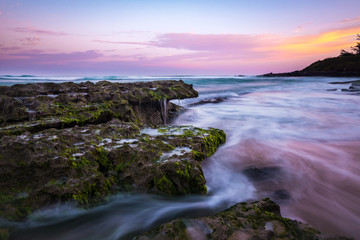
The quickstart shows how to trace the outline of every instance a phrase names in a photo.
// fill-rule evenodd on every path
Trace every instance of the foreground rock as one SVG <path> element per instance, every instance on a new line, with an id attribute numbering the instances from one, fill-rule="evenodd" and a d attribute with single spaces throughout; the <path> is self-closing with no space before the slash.
<path id="1" fill-rule="evenodd" d="M 49 83 L 18 85 L 0 88 L 1 123 L 0 134 L 0 216 L 10 220 L 22 220 L 35 210 L 59 202 L 74 201 L 80 206 L 89 207 L 102 201 L 106 195 L 121 191 L 145 192 L 168 195 L 205 194 L 207 190 L 200 162 L 214 153 L 217 147 L 225 142 L 225 132 L 215 129 L 202 129 L 191 127 L 174 127 L 168 126 L 149 128 L 166 122 L 170 113 L 176 114 L 180 107 L 170 103 L 168 99 L 179 99 L 198 96 L 192 86 L 180 81 L 168 81 L 126 84 L 112 83 L 103 81 L 96 84 L 88 82 L 79 84 L 69 83 L 55 84 Z"/>
<path id="2" fill-rule="evenodd" d="M 162 239 L 160 240 L 184 239 L 199 240 L 206 239 L 221 240 L 225 239 L 234 240 L 246 240 L 255 239 L 259 240 L 282 239 L 302 239 L 306 240 L 311 239 L 326 239 L 330 240 L 339 239 L 349 239 L 342 237 L 324 235 L 307 225 L 282 217 L 280 213 L 280 207 L 275 203 L 268 199 L 264 200 L 252 203 L 239 203 L 218 214 L 211 216 L 192 219 L 187 219 L 183 218 L 174 220 L 164 224 L 149 231 L 136 238 L 137 240 Z"/>
<path id="3" fill-rule="evenodd" d="M 204 158 L 213 154 L 218 146 L 226 141 L 224 131 L 213 129 L 205 130 L 188 126 L 184 127 L 176 127 L 166 126 L 154 129 L 148 128 L 140 130 L 136 124 L 113 120 L 105 124 L 91 125 L 70 128 L 62 130 L 54 129 L 45 130 L 34 134 L 27 132 L 17 136 L 5 136 L 1 138 L 0 145 L 1 158 L 0 167 L 0 215 L 10 220 L 22 220 L 35 209 L 59 202 L 70 201 L 75 201 L 81 206 L 89 206 L 100 201 L 107 195 L 120 191 L 135 191 L 169 195 L 200 194 L 206 194 L 205 181 L 200 163 Z"/>

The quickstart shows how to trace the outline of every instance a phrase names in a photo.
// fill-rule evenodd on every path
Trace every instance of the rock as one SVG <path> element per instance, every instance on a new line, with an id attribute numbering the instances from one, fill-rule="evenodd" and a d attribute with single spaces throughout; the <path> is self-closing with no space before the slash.
<path id="1" fill-rule="evenodd" d="M 286 191 L 288 190 L 282 189 L 278 189 L 280 190 L 276 190 L 272 195 L 272 199 L 277 200 L 287 200 L 291 198 L 290 192 Z"/>
<path id="2" fill-rule="evenodd" d="M 190 85 L 180 81 L 166 81 L 135 83 L 111 83 L 104 80 L 95 84 L 88 82 L 77 84 L 70 82 L 58 84 L 51 83 L 19 84 L 8 87 L 0 87 L 0 105 L 1 109 L 0 128 L 0 216 L 10 220 L 23 220 L 35 210 L 55 203 L 71 201 L 82 207 L 89 207 L 101 203 L 106 196 L 121 191 L 129 191 L 160 194 L 170 196 L 190 194 L 206 194 L 207 190 L 200 162 L 214 153 L 219 145 L 225 143 L 226 137 L 223 131 L 215 129 L 202 129 L 189 126 L 157 126 L 167 122 L 169 112 L 178 112 L 179 107 L 169 102 L 170 99 L 181 99 L 191 97 L 197 97 L 198 93 Z"/>
<path id="3" fill-rule="evenodd" d="M 357 81 L 352 83 L 353 84 L 349 87 L 349 91 L 353 92 L 357 91 L 356 92 L 360 91 L 360 80 Z"/>
<path id="4" fill-rule="evenodd" d="M 280 213 L 280 206 L 268 199 L 264 199 L 260 201 L 251 203 L 239 203 L 217 214 L 212 216 L 189 219 L 184 218 L 176 219 L 167 223 L 163 224 L 148 231 L 135 238 L 139 240 L 160 239 L 164 240 L 171 239 L 212 239 L 216 240 L 229 239 L 318 239 L 346 239 L 348 238 L 333 236 L 323 236 L 320 232 L 305 224 L 282 217 Z"/>
<path id="5" fill-rule="evenodd" d="M 201 101 L 190 104 L 191 106 L 204 105 L 202 104 L 213 103 L 220 103 L 227 99 L 226 97 L 216 97 L 216 98 L 201 100 Z"/>
<path id="6" fill-rule="evenodd" d="M 356 82 L 360 81 L 360 80 L 353 80 L 349 81 L 343 81 L 331 82 L 328 84 L 347 84 Z"/>
<path id="7" fill-rule="evenodd" d="M 190 194 L 206 194 L 205 180 L 199 163 L 205 158 L 213 154 L 218 146 L 225 142 L 225 132 L 215 129 L 202 129 L 189 126 L 166 126 L 155 128 L 140 129 L 135 123 L 126 123 L 116 119 L 107 123 L 62 129 L 48 129 L 35 133 L 26 132 L 21 135 L 3 136 L 0 141 L 0 189 L 2 189 L 0 199 L 0 215 L 10 220 L 21 220 L 36 209 L 59 202 L 74 201 L 79 205 L 87 207 L 100 202 L 107 195 L 120 191 L 130 191 L 160 194 L 172 196 Z"/>
<path id="8" fill-rule="evenodd" d="M 254 166 L 249 166 L 243 170 L 243 172 L 250 180 L 255 181 L 262 181 L 271 179 L 277 177 L 280 173 L 281 175 L 282 170 L 281 168 L 276 166 L 259 168 Z"/>
<path id="9" fill-rule="evenodd" d="M 360 80 L 352 80 L 352 81 L 336 82 L 332 82 L 329 84 L 347 84 L 351 83 L 351 86 L 347 89 L 341 89 L 341 91 L 350 92 L 359 92 L 360 90 Z"/>
<path id="10" fill-rule="evenodd" d="M 88 124 L 104 123 L 116 118 L 126 122 L 133 122 L 150 125 L 156 125 L 166 123 L 169 117 L 176 115 L 179 111 L 180 107 L 168 101 L 172 99 L 180 99 L 197 97 L 198 93 L 192 88 L 192 85 L 187 84 L 182 81 L 163 81 L 132 83 L 113 83 L 105 81 L 101 81 L 95 84 L 88 82 L 77 84 L 70 82 L 57 84 L 53 83 L 41 83 L 21 85 L 5 86 L 0 87 L 0 136 L 12 134 L 20 134 L 27 131 L 34 133 L 45 129 L 54 128 L 60 129 L 70 127 L 77 125 L 82 126 Z"/>

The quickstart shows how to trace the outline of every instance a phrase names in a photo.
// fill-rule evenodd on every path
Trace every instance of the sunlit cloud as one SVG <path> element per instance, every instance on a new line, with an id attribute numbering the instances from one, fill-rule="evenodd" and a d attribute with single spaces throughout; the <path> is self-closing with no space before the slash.
<path id="1" fill-rule="evenodd" d="M 71 69 L 74 71 L 87 68 L 92 71 L 109 71 L 139 73 L 202 73 L 215 74 L 236 73 L 249 74 L 282 71 L 298 70 L 308 65 L 313 61 L 326 57 L 336 56 L 341 50 L 348 48 L 354 44 L 356 37 L 356 33 L 360 32 L 360 27 L 345 27 L 313 34 L 304 34 L 293 36 L 286 36 L 277 34 L 208 34 L 186 33 L 166 33 L 154 35 L 145 41 L 141 40 L 135 41 L 122 41 L 115 36 L 111 38 L 91 40 L 84 38 L 84 45 L 89 44 L 86 48 L 93 50 L 75 51 L 66 51 L 65 45 L 55 45 L 59 48 L 50 50 L 35 45 L 47 41 L 47 46 L 51 46 L 52 38 L 46 39 L 44 35 L 56 36 L 56 40 L 61 44 L 61 38 L 65 36 L 56 32 L 41 30 L 37 37 L 22 38 L 23 48 L 6 46 L 2 46 L 2 51 L 8 52 L 0 56 L 0 69 L 27 68 L 41 68 L 61 70 Z M 35 31 L 24 28 L 17 28 L 18 32 L 35 34 L 39 30 Z M 25 51 L 32 47 L 42 51 Z M 301 25 L 300 29 L 309 24 Z"/>
<path id="2" fill-rule="evenodd" d="M 350 46 L 354 43 L 356 33 L 360 31 L 360 27 L 356 27 L 354 28 L 348 28 L 336 30 L 329 31 L 318 34 L 313 35 L 292 37 L 284 40 L 283 44 L 279 45 L 279 50 L 290 53 L 294 53 L 304 55 L 310 54 L 315 55 L 321 53 L 330 53 L 333 51 L 339 51 L 343 48 L 346 48 Z"/>

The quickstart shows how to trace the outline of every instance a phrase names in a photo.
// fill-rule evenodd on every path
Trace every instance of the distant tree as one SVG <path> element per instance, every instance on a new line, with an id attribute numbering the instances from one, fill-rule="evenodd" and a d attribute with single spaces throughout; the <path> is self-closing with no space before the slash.
<path id="1" fill-rule="evenodd" d="M 354 54 L 343 49 L 342 49 L 340 53 L 340 56 L 343 56 L 341 57 L 346 56 L 353 56 Z"/>
<path id="2" fill-rule="evenodd" d="M 360 36 L 358 33 L 357 35 L 357 39 L 359 42 L 358 41 L 354 47 L 351 47 L 351 48 L 355 55 L 360 55 Z"/>
<path id="3" fill-rule="evenodd" d="M 357 39 L 359 42 L 357 42 L 355 46 L 351 47 L 352 52 L 349 52 L 343 49 L 341 50 L 340 55 L 341 56 L 347 56 L 360 55 L 360 35 L 358 33 L 357 35 Z"/>

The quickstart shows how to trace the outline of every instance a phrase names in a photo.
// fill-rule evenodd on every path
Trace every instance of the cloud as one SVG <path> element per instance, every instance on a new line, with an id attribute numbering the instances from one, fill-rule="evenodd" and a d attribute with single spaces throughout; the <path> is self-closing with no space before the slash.
<path id="1" fill-rule="evenodd" d="M 60 36 L 62 36 L 69 35 L 69 34 L 62 32 L 53 31 L 49 30 L 45 30 L 32 28 L 24 27 L 17 27 L 15 28 L 9 28 L 9 30 L 11 30 L 15 32 L 22 33 L 28 33 L 40 35 Z"/>
<path id="2" fill-rule="evenodd" d="M 303 24 L 299 25 L 298 25 L 295 31 L 296 32 L 298 33 L 299 32 L 305 28 L 307 26 L 313 24 L 310 22 L 306 23 Z"/>
<path id="3" fill-rule="evenodd" d="M 0 45 L 0 50 L 3 51 L 17 51 L 21 49 L 20 47 L 2 47 L 2 45 Z"/>
<path id="4" fill-rule="evenodd" d="M 87 51 L 82 52 L 60 53 L 44 53 L 37 51 L 32 51 L 22 52 L 14 54 L 9 54 L 9 56 L 22 58 L 23 59 L 22 64 L 32 63 L 33 64 L 62 64 L 74 62 L 79 61 L 85 61 L 94 60 L 99 58 L 104 55 L 95 50 L 89 50 Z M 21 62 L 20 60 L 18 63 Z"/>
<path id="5" fill-rule="evenodd" d="M 282 44 L 278 46 L 279 51 L 283 51 L 285 53 L 303 55 L 314 55 L 322 53 L 330 53 L 334 51 L 338 52 L 342 49 L 350 46 L 354 43 L 355 39 L 355 34 L 360 31 L 360 27 L 349 27 L 347 28 L 331 30 L 317 34 L 300 36 L 285 38 Z"/>
<path id="6" fill-rule="evenodd" d="M 158 35 L 156 40 L 147 42 L 128 42 L 116 41 L 96 40 L 93 41 L 101 43 L 119 44 L 142 45 L 158 47 L 163 48 L 169 48 L 190 50 L 201 51 L 231 51 L 235 49 L 248 49 L 248 50 L 257 48 L 260 45 L 264 46 L 268 44 L 267 38 L 271 37 L 268 35 L 253 35 L 231 34 L 204 34 L 182 33 L 169 33 Z"/>
<path id="7" fill-rule="evenodd" d="M 116 44 L 131 45 L 142 45 L 153 46 L 155 45 L 151 43 L 141 42 L 130 42 L 114 41 L 98 40 L 93 40 L 93 42 L 103 43 Z"/>
<path id="8" fill-rule="evenodd" d="M 3 13 L 2 10 L 1 12 L 0 10 L 0 17 Z"/>
<path id="9" fill-rule="evenodd" d="M 36 36 L 34 37 L 30 37 L 21 39 L 21 42 L 25 45 L 35 45 L 40 43 L 40 38 Z"/>
<path id="10" fill-rule="evenodd" d="M 175 33 L 159 34 L 153 39 L 143 42 L 139 41 L 95 40 L 98 44 L 138 45 L 147 47 L 144 51 L 123 48 L 127 51 L 105 51 L 91 50 L 79 52 L 61 53 L 37 52 L 32 51 L 7 54 L 7 58 L 3 57 L 0 63 L 1 69 L 11 69 L 18 68 L 55 70 L 66 69 L 76 72 L 76 70 L 115 73 L 149 74 L 184 73 L 211 74 L 242 73 L 246 74 L 255 73 L 289 71 L 301 69 L 315 60 L 338 55 L 341 49 L 352 46 L 355 41 L 355 34 L 360 31 L 360 27 L 344 27 L 338 29 L 334 29 L 310 35 L 304 35 L 285 36 L 277 35 L 215 34 Z"/>
<path id="11" fill-rule="evenodd" d="M 353 23 L 360 22 L 360 16 L 353 18 L 347 18 L 340 21 L 340 23 Z"/>

